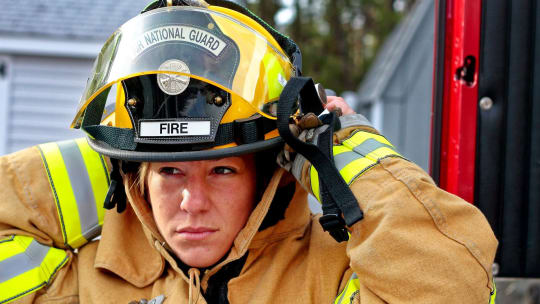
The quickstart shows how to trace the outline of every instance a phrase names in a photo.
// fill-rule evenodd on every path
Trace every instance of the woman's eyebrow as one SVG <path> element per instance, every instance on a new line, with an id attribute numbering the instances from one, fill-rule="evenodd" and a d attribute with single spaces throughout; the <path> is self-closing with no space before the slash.
<path id="1" fill-rule="evenodd" d="M 231 157 L 226 157 L 214 159 L 211 159 L 208 161 L 215 162 L 226 160 L 229 160 L 234 161 L 239 160 L 242 158 L 237 156 L 233 156 Z"/>

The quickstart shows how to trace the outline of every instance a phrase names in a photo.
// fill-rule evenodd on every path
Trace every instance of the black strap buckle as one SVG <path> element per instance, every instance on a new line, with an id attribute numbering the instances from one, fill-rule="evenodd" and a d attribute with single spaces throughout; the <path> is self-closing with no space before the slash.
<path id="1" fill-rule="evenodd" d="M 331 236 L 338 242 L 348 241 L 349 239 L 348 231 L 345 227 L 345 223 L 342 217 L 337 214 L 325 214 L 318 219 L 324 231 L 328 231 Z"/>
<path id="2" fill-rule="evenodd" d="M 122 213 L 126 208 L 126 194 L 123 185 L 122 181 L 122 177 L 120 173 L 120 160 L 114 159 L 110 159 L 113 167 L 110 176 L 111 180 L 104 204 L 104 208 L 108 210 L 113 209 L 116 205 L 118 213 Z"/>

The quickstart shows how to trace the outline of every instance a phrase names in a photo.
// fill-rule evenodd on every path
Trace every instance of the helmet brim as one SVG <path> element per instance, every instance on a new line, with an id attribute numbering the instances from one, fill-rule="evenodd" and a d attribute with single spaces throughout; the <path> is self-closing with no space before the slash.
<path id="1" fill-rule="evenodd" d="M 282 146 L 284 143 L 280 136 L 266 140 L 238 146 L 214 150 L 190 151 L 166 152 L 154 152 L 128 151 L 115 148 L 104 142 L 93 139 L 89 137 L 87 139 L 91 148 L 97 152 L 110 158 L 136 162 L 160 162 L 183 161 L 190 161 L 216 159 L 236 156 L 245 154 L 254 153 Z"/>

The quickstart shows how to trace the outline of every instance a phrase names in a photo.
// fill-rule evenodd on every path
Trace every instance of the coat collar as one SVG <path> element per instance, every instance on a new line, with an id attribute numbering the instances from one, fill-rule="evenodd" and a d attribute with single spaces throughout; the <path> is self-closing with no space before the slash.
<path id="1" fill-rule="evenodd" d="M 156 280 L 163 272 L 165 265 L 164 259 L 152 245 L 150 241 L 151 234 L 143 226 L 136 215 L 132 207 L 129 204 L 126 209 L 122 214 L 118 214 L 115 210 L 106 211 L 101 238 L 96 254 L 94 267 L 107 270 L 119 276 L 130 283 L 140 288 L 147 286 Z"/>

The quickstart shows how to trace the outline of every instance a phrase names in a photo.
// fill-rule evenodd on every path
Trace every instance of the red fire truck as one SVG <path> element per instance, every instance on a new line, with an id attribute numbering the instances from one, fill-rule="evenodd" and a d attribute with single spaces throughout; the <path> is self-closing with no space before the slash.
<path id="1" fill-rule="evenodd" d="M 441 187 L 460 196 L 480 208 L 486 216 L 500 242 L 494 271 L 500 277 L 540 278 L 540 1 L 523 0 L 438 0 L 436 6 L 436 33 L 430 170 L 432 175 Z M 530 303 L 540 303 L 540 286 L 531 282 L 526 289 Z"/>

